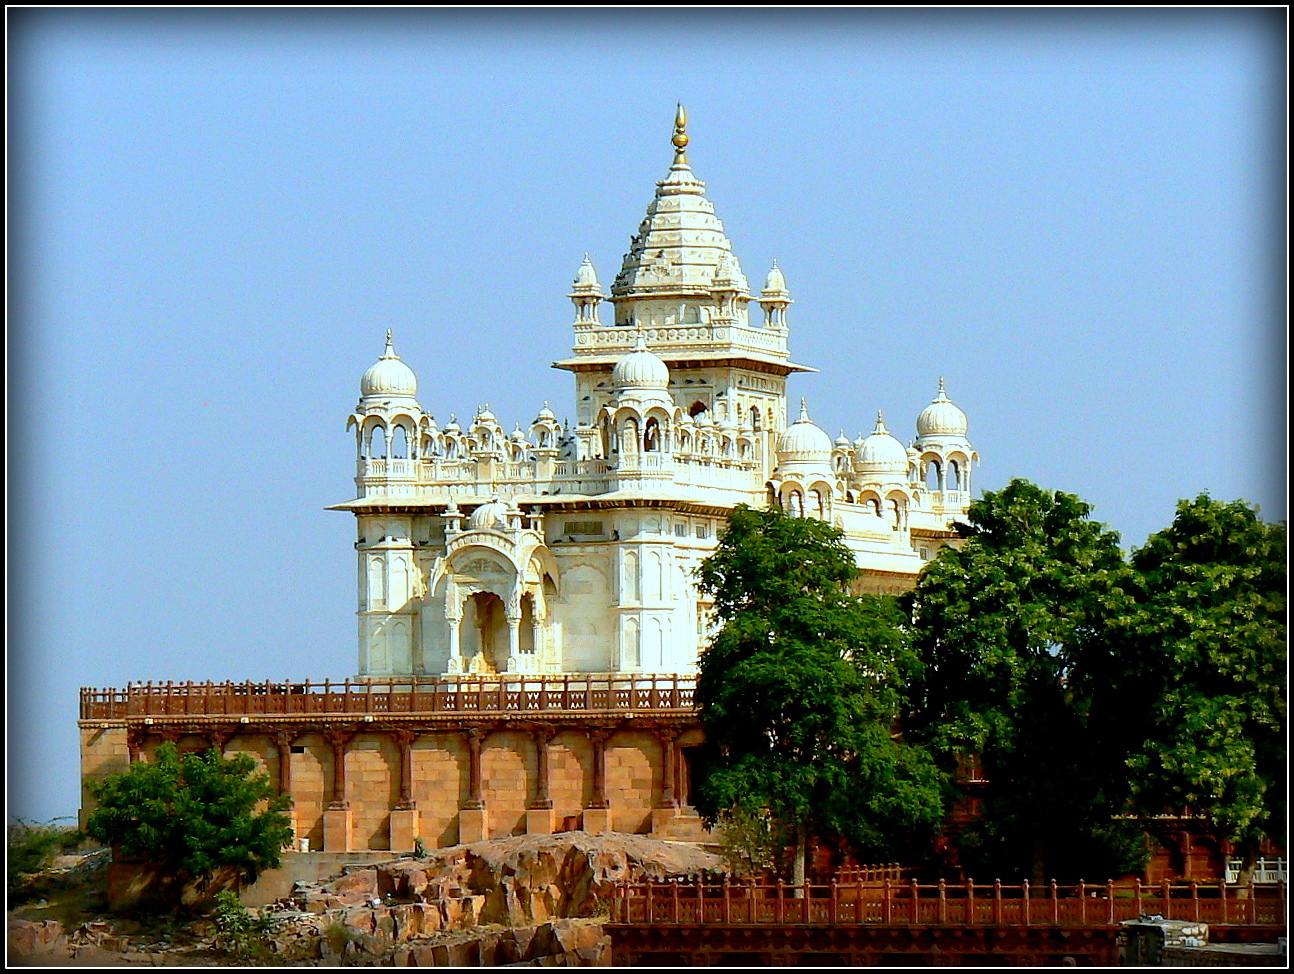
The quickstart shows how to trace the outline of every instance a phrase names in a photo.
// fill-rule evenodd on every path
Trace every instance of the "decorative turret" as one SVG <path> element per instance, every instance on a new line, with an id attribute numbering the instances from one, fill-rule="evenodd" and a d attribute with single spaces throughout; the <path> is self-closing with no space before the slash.
<path id="1" fill-rule="evenodd" d="M 736 324 L 745 306 L 749 299 L 749 288 L 735 255 L 723 252 L 719 257 L 712 283 L 712 296 L 717 307 L 712 320 L 717 324 L 723 323 Z"/>
<path id="2" fill-rule="evenodd" d="M 810 420 L 806 402 L 801 399 L 799 419 L 781 434 L 776 445 L 777 462 L 772 481 L 776 502 L 785 510 L 794 515 L 830 519 L 836 477 L 832 469 L 833 444 L 829 435 Z"/>
<path id="3" fill-rule="evenodd" d="M 356 483 L 362 495 L 409 493 L 415 473 L 414 462 L 418 459 L 419 431 L 423 427 L 424 414 L 416 398 L 417 380 L 413 370 L 401 360 L 394 350 L 392 332 L 388 328 L 384 353 L 363 375 L 360 382 L 361 396 L 347 423 L 347 429 L 355 428 L 357 467 Z"/>
<path id="4" fill-rule="evenodd" d="M 916 425 L 918 435 L 914 445 L 918 458 L 918 479 L 922 480 L 930 490 L 949 493 L 948 501 L 959 505 L 971 491 L 971 467 L 979 458 L 967 438 L 968 422 L 965 413 L 947 397 L 944 380 L 940 377 L 937 395 L 918 417 Z"/>
<path id="5" fill-rule="evenodd" d="M 472 455 L 478 459 L 493 458 L 502 458 L 505 454 L 506 435 L 487 404 L 478 410 L 470 429 L 470 434 L 473 444 Z"/>
<path id="6" fill-rule="evenodd" d="M 556 415 L 546 401 L 536 417 L 530 428 L 530 436 L 535 444 L 534 454 L 541 459 L 552 459 L 556 457 L 560 448 L 561 428 L 557 421 Z"/>
<path id="7" fill-rule="evenodd" d="M 765 318 L 764 322 L 765 328 L 787 328 L 786 315 L 787 309 L 792 302 L 783 274 L 775 259 L 761 291 L 759 303 L 764 311 Z"/>
<path id="8" fill-rule="evenodd" d="M 589 254 L 585 253 L 584 258 L 577 271 L 570 297 L 576 308 L 576 324 L 584 323 L 599 324 L 598 305 L 603 300 L 604 294 Z"/>

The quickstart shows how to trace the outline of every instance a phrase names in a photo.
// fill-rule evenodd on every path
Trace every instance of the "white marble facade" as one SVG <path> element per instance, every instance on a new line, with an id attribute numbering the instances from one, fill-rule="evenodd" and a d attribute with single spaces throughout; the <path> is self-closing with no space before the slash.
<path id="1" fill-rule="evenodd" d="M 416 375 L 396 354 L 389 332 L 384 353 L 361 379 L 361 398 L 349 420 L 357 449 L 357 499 L 333 507 L 357 516 L 359 677 L 375 681 L 459 673 L 686 673 L 693 670 L 710 620 L 692 579 L 694 570 L 713 549 L 728 512 L 738 503 L 779 505 L 798 515 L 825 519 L 842 528 L 871 591 L 906 588 L 935 550 L 953 537 L 948 525 L 969 506 L 976 454 L 966 437 L 967 419 L 940 387 L 920 416 L 910 446 L 891 435 L 879 414 L 870 436 L 833 440 L 811 420 L 803 402 L 788 410 L 786 378 L 809 369 L 790 361 L 787 342 L 790 292 L 776 263 L 755 296 L 686 156 L 686 120 L 680 108 L 673 140 L 675 154 L 607 296 L 588 257 L 579 266 L 570 296 L 575 308 L 573 356 L 554 364 L 575 374 L 574 418 L 562 424 L 546 403 L 529 425 L 508 431 L 485 406 L 461 426 L 453 415 L 443 428 L 418 402 Z"/>

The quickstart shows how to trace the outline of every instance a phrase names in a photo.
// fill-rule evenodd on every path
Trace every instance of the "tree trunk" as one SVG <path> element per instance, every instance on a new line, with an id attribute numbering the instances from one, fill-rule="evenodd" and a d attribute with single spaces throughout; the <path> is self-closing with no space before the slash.
<path id="1" fill-rule="evenodd" d="M 1032 845 L 1032 875 L 1029 882 L 1035 887 L 1040 887 L 1045 885 L 1047 881 L 1045 870 L 1045 843 L 1038 831 L 1035 832 Z"/>
<path id="2" fill-rule="evenodd" d="M 792 895 L 798 899 L 802 896 L 807 874 L 806 868 L 807 858 L 807 830 L 801 826 L 795 829 L 795 848 L 792 869 L 792 885 L 795 889 Z"/>
<path id="3" fill-rule="evenodd" d="M 1259 850 L 1259 843 L 1251 838 L 1241 842 L 1240 849 L 1241 863 L 1236 882 L 1240 888 L 1237 894 L 1238 898 L 1248 898 L 1249 887 L 1254 878 Z"/>

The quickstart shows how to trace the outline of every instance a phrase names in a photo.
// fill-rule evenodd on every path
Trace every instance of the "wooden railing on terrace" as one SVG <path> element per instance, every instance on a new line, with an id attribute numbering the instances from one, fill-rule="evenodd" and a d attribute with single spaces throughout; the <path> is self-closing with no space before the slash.
<path id="1" fill-rule="evenodd" d="M 571 713 L 576 714 L 693 713 L 694 678 L 671 675 L 600 677 L 565 674 L 560 676 L 476 676 L 446 677 L 425 681 L 382 684 L 351 682 L 182 683 L 178 682 L 130 684 L 125 688 L 81 688 L 80 719 L 115 719 L 140 717 L 389 714 L 393 715 L 438 714 L 454 715 Z"/>
<path id="2" fill-rule="evenodd" d="M 1284 925 L 1286 921 L 1285 884 L 1236 886 L 1223 884 L 1146 886 L 1141 883 L 1061 886 L 944 884 L 897 883 L 888 881 L 794 887 L 782 884 L 728 882 L 703 884 L 668 881 L 647 881 L 616 886 L 611 905 L 611 922 L 625 924 L 820 925 L 1109 926 L 1147 914 L 1218 925 Z"/>

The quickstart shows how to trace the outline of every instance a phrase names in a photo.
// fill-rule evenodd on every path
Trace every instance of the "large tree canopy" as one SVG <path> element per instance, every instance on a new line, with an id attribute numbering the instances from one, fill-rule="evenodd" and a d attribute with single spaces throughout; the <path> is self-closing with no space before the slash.
<path id="1" fill-rule="evenodd" d="M 908 844 L 928 838 L 942 817 L 936 769 L 922 751 L 897 740 L 893 730 L 914 662 L 903 618 L 892 600 L 851 596 L 848 585 L 858 572 L 838 530 L 820 521 L 741 506 L 734 511 L 717 549 L 698 571 L 702 590 L 712 595 L 719 628 L 701 657 L 696 696 L 706 734 L 706 774 L 699 788 L 698 808 L 709 825 L 731 817 L 768 821 L 800 850 L 797 873 L 802 873 L 804 842 L 808 835 L 849 838 L 863 857 L 891 860 Z"/>
<path id="2" fill-rule="evenodd" d="M 1284 742 L 1286 677 L 1286 532 L 1283 525 L 1264 524 L 1245 502 L 1222 503 L 1203 495 L 1180 503 L 1172 526 L 1152 536 L 1131 558 L 1141 578 L 1137 609 L 1128 619 L 1122 634 L 1129 685 L 1145 698 L 1137 723 L 1130 722 L 1132 789 L 1139 811 L 1151 814 L 1189 809 L 1206 814 L 1229 839 L 1242 843 L 1250 857 L 1264 832 L 1283 840 L 1285 824 L 1286 751 Z"/>
<path id="3" fill-rule="evenodd" d="M 281 849 L 293 838 L 289 819 L 283 813 L 291 802 L 287 796 L 276 796 L 267 776 L 254 774 L 256 764 L 249 755 L 222 756 L 217 750 L 180 755 L 172 742 L 160 745 L 154 762 L 135 762 L 125 771 L 89 785 L 98 806 L 88 820 L 86 831 L 92 837 L 119 850 L 128 858 L 156 865 L 179 885 L 195 879 L 201 888 L 220 870 L 235 870 L 245 881 L 254 882 L 261 871 L 279 866 Z"/>
<path id="4" fill-rule="evenodd" d="M 1091 507 L 1077 497 L 1016 480 L 998 493 L 987 492 L 970 507 L 962 547 L 945 547 L 927 567 L 911 597 L 917 648 L 924 666 L 910 726 L 952 768 L 960 755 L 978 754 L 984 771 L 983 813 L 958 840 L 965 866 L 983 875 L 1031 875 L 1035 879 L 1115 876 L 1135 863 L 1136 839 L 1110 821 L 1122 802 L 1122 753 L 1104 718 L 1115 709 L 1106 696 L 1116 668 L 1106 631 L 1108 621 L 1132 608 L 1131 579 L 1115 534 L 1090 519 Z"/>

